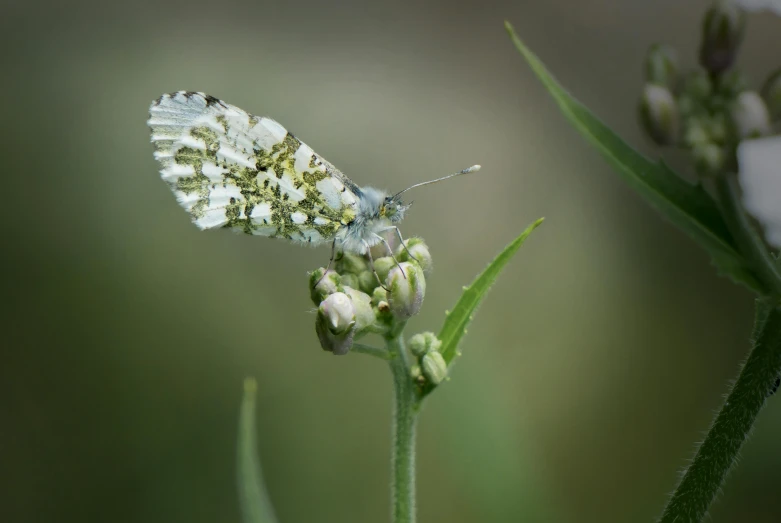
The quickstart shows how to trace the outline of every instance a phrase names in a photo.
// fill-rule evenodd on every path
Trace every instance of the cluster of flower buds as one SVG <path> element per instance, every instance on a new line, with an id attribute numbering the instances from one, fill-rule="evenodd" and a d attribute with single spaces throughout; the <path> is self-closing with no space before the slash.
<path id="1" fill-rule="evenodd" d="M 409 343 L 410 352 L 417 359 L 417 363 L 411 367 L 411 374 L 413 379 L 420 387 L 424 387 L 428 385 L 434 386 L 438 385 L 447 378 L 448 367 L 446 362 L 439 350 L 442 343 L 432 332 L 425 332 L 414 335 L 410 338 Z"/>
<path id="2" fill-rule="evenodd" d="M 650 138 L 659 145 L 684 147 L 691 152 L 697 172 L 703 176 L 717 175 L 734 166 L 735 150 L 741 140 L 771 134 L 773 120 L 781 120 L 781 71 L 772 74 L 766 82 L 761 94 L 749 89 L 745 76 L 733 66 L 746 29 L 745 12 L 734 0 L 715 0 L 704 16 L 699 57 L 700 69 L 681 75 L 675 50 L 666 45 L 656 44 L 649 49 L 645 63 L 645 83 L 639 105 L 639 116 L 644 129 Z"/>
<path id="3" fill-rule="evenodd" d="M 310 287 L 311 299 L 317 307 L 316 330 L 322 348 L 337 355 L 347 354 L 357 338 L 369 333 L 385 334 L 420 311 L 425 293 L 426 286 L 425 275 L 431 270 L 432 262 L 428 248 L 420 238 L 412 238 L 396 248 L 394 255 L 374 258 L 373 268 L 367 257 L 349 253 L 340 254 L 334 262 L 334 270 L 319 269 L 310 274 Z"/>

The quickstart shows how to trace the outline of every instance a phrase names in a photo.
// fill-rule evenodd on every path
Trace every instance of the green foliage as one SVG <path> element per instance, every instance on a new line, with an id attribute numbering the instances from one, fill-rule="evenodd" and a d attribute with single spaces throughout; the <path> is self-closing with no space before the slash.
<path id="1" fill-rule="evenodd" d="M 506 21 L 506 28 L 514 44 L 573 125 L 608 161 L 631 187 L 647 200 L 650 204 L 707 250 L 719 272 L 757 292 L 762 292 L 762 286 L 737 249 L 736 244 L 723 219 L 717 204 L 700 185 L 693 185 L 685 181 L 662 162 L 656 163 L 637 152 L 572 96 L 556 81 L 543 64 L 520 40 L 510 24 Z"/>
<path id="2" fill-rule="evenodd" d="M 473 282 L 470 286 L 464 288 L 464 291 L 452 311 L 449 312 L 438 337 L 443 342 L 440 351 L 445 361 L 450 364 L 457 355 L 457 345 L 466 332 L 466 327 L 471 320 L 476 309 L 505 266 L 535 228 L 543 222 L 542 217 L 529 226 L 523 233 L 506 247 Z"/>
<path id="3" fill-rule="evenodd" d="M 248 377 L 244 383 L 244 395 L 240 409 L 237 454 L 238 485 L 239 497 L 243 523 L 278 523 L 264 487 L 258 454 L 256 449 L 257 441 L 255 423 L 255 403 L 256 383 L 254 379 Z"/>

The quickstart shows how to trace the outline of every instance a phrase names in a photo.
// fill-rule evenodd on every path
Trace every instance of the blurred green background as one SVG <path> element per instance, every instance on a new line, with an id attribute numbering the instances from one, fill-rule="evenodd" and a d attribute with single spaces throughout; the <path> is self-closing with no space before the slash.
<path id="1" fill-rule="evenodd" d="M 686 66 L 693 65 L 705 1 L 658 0 L 362 2 L 277 1 L 24 2 L 4 1 L 0 26 L 2 48 L 3 268 L 2 363 L 0 367 L 0 520 L 11 522 L 238 522 L 234 464 L 236 421 L 244 376 L 257 377 L 260 449 L 269 490 L 281 522 L 378 522 L 388 520 L 390 374 L 381 362 L 362 356 L 334 357 L 318 348 L 305 273 L 327 262 L 328 248 L 307 249 L 271 240 L 195 230 L 158 175 L 145 122 L 149 103 L 165 91 L 200 90 L 279 121 L 360 184 L 397 189 L 480 162 L 482 173 L 418 191 L 402 232 L 426 238 L 436 263 L 424 308 L 408 330 L 439 329 L 446 309 L 492 256 L 539 215 L 547 218 L 519 253 L 478 313 L 450 382 L 430 399 L 419 426 L 419 520 L 459 522 L 551 521 L 568 523 L 651 521 L 659 512 L 748 349 L 753 297 L 715 275 L 704 252 L 644 205 L 569 126 L 512 46 L 501 25 L 506 18 L 568 88 L 632 143 L 655 155 L 636 127 L 635 110 L 643 55 L 650 43 L 663 40 L 677 47 Z M 713 514 L 714 523 L 780 521 L 781 398 L 773 398 Z M 741 63 L 757 85 L 779 60 L 780 19 L 752 14 Z"/>

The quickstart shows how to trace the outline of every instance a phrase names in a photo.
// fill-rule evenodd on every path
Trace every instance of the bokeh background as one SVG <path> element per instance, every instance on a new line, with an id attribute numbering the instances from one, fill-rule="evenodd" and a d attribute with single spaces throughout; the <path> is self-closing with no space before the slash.
<path id="1" fill-rule="evenodd" d="M 378 522 L 388 520 L 390 374 L 381 362 L 363 356 L 333 357 L 318 348 L 305 273 L 327 262 L 329 249 L 308 249 L 265 239 L 196 231 L 158 176 L 145 123 L 149 103 L 163 92 L 203 90 L 252 112 L 276 118 L 357 182 L 396 190 L 479 162 L 480 174 L 420 190 L 402 231 L 428 240 L 436 265 L 422 312 L 408 330 L 439 330 L 445 310 L 491 257 L 535 218 L 547 217 L 503 275 L 473 323 L 450 382 L 430 398 L 419 427 L 419 520 L 459 522 L 549 521 L 567 523 L 653 521 L 748 349 L 753 296 L 715 275 L 704 252 L 647 207 L 571 129 L 508 40 L 501 24 L 507 18 L 566 86 L 629 141 L 655 156 L 637 128 L 634 114 L 644 52 L 656 40 L 674 44 L 686 66 L 693 66 L 705 2 L 604 0 L 379 2 L 289 1 L 24 2 L 4 0 L 0 20 L 2 115 L 2 362 L 0 366 L 0 520 L 10 522 L 239 522 L 234 464 L 237 414 L 245 375 L 258 378 L 259 447 L 266 480 L 281 523 Z M 781 521 L 781 401 L 772 400 L 713 514 L 714 523 Z M 779 61 L 781 19 L 752 14 L 741 63 L 757 85 Z"/>

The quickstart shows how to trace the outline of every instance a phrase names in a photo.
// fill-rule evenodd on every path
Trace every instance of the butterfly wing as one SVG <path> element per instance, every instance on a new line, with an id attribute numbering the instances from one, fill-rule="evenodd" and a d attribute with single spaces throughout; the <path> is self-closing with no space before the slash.
<path id="1" fill-rule="evenodd" d="M 250 234 L 285 238 L 299 242 L 317 243 L 332 239 L 343 232 L 356 215 L 360 189 L 350 180 L 274 120 L 249 114 L 238 108 L 206 94 L 180 91 L 162 96 L 151 105 L 148 123 L 152 132 L 151 140 L 155 146 L 155 157 L 161 164 L 161 177 L 169 184 L 181 206 L 189 212 L 194 223 L 201 229 L 228 228 Z"/>

